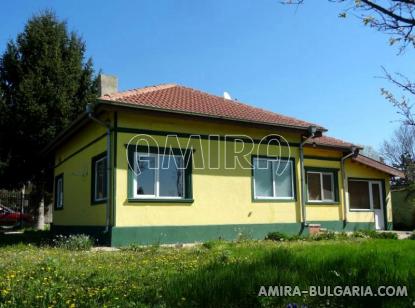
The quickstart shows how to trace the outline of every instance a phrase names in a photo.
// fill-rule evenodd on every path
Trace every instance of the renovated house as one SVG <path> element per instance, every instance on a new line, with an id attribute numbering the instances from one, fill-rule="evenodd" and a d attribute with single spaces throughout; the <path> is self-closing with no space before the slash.
<path id="1" fill-rule="evenodd" d="M 358 153 L 361 147 L 327 136 L 325 127 L 254 107 L 232 99 L 216 96 L 178 85 L 168 84 L 118 92 L 116 77 L 100 75 L 100 98 L 44 149 L 53 158 L 54 180 L 54 194 L 53 231 L 65 233 L 88 233 L 104 239 L 113 246 L 121 246 L 133 243 L 179 243 L 201 241 L 220 238 L 233 240 L 241 236 L 262 239 L 268 232 L 307 233 L 312 228 L 319 227 L 337 231 L 352 231 L 358 229 L 391 229 L 391 196 L 389 186 L 391 177 L 403 177 L 403 172 Z"/>

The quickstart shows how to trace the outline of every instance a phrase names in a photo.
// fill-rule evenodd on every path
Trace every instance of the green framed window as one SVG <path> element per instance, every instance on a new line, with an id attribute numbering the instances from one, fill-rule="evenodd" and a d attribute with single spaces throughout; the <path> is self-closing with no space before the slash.
<path id="1" fill-rule="evenodd" d="M 307 202 L 311 204 L 332 203 L 336 203 L 339 201 L 338 196 L 338 169 L 326 169 L 310 168 L 306 168 L 306 178 L 307 198 Z"/>
<path id="2" fill-rule="evenodd" d="M 267 157 L 253 157 L 253 200 L 295 200 L 295 184 L 294 161 L 290 159 L 283 159 Z"/>
<path id="3" fill-rule="evenodd" d="M 192 183 L 191 179 L 192 173 L 192 152 L 179 149 L 161 149 L 142 147 L 131 147 L 128 152 L 129 154 L 129 171 L 128 188 L 129 192 L 128 197 L 130 201 L 146 201 L 169 202 L 181 202 L 192 201 Z"/>
<path id="4" fill-rule="evenodd" d="M 58 174 L 60 175 L 55 176 L 54 185 L 54 206 L 55 210 L 59 210 L 63 209 L 64 205 L 64 179 L 63 174 Z"/>
<path id="5" fill-rule="evenodd" d="M 106 151 L 92 158 L 91 165 L 91 203 L 96 204 L 106 202 L 108 196 L 107 189 L 107 160 Z"/>

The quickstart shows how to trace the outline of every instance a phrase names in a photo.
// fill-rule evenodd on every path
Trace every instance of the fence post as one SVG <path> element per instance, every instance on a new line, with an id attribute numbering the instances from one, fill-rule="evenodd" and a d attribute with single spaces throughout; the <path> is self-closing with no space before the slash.
<path id="1" fill-rule="evenodd" d="M 21 203 L 20 220 L 20 228 L 24 229 L 23 228 L 23 219 L 24 203 L 24 194 L 25 196 L 24 192 L 25 190 L 23 185 L 22 191 L 20 192 L 21 198 L 20 198 Z"/>

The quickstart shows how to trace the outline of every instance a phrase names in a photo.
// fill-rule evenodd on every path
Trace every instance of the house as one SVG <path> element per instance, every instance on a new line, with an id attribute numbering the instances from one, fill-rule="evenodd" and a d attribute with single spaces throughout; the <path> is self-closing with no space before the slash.
<path id="1" fill-rule="evenodd" d="M 54 195 L 53 230 L 57 232 L 94 234 L 116 247 L 135 243 L 170 243 L 204 241 L 217 238 L 234 239 L 238 237 L 263 238 L 268 232 L 307 233 L 310 227 L 319 227 L 337 231 L 350 231 L 358 229 L 388 229 L 392 227 L 390 184 L 391 177 L 403 177 L 402 172 L 359 153 L 360 146 L 327 136 L 325 127 L 247 105 L 229 98 L 223 98 L 178 85 L 166 84 L 121 92 L 117 92 L 117 79 L 103 74 L 100 78 L 100 99 L 46 147 L 45 152 L 54 156 Z"/>

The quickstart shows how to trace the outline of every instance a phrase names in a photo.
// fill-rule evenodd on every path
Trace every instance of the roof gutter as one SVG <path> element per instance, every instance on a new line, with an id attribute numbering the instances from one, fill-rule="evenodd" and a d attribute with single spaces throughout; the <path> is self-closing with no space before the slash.
<path id="1" fill-rule="evenodd" d="M 307 227 L 308 225 L 306 217 L 305 198 L 305 179 L 304 158 L 304 145 L 310 140 L 315 137 L 316 137 L 319 132 L 316 126 L 311 126 L 309 127 L 308 128 L 308 134 L 305 140 L 302 141 L 299 146 L 300 158 L 301 181 L 301 214 L 303 227 Z"/>
<path id="2" fill-rule="evenodd" d="M 348 204 L 348 200 L 346 199 L 348 190 L 347 173 L 346 175 L 345 165 L 345 161 L 349 158 L 355 156 L 357 156 L 359 152 L 359 148 L 357 147 L 352 147 L 351 152 L 341 158 L 341 170 L 343 186 L 343 223 L 346 224 L 347 222 Z"/>
<path id="3" fill-rule="evenodd" d="M 111 200 L 110 196 L 111 186 L 111 131 L 112 128 L 110 123 L 105 122 L 95 117 L 93 113 L 93 108 L 92 104 L 87 104 L 86 109 L 86 113 L 90 119 L 102 126 L 106 128 L 107 132 L 106 153 L 106 165 L 107 181 L 106 186 L 107 184 L 106 209 L 106 215 L 105 228 L 104 233 L 108 233 L 110 226 L 110 218 Z M 95 175 L 90 175 L 93 176 Z"/>

